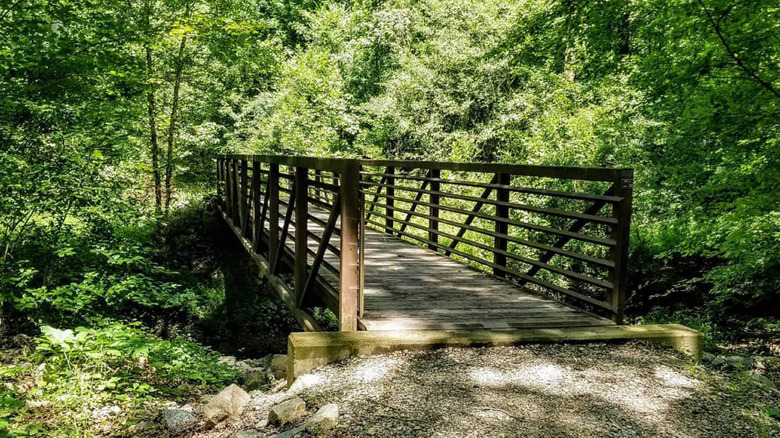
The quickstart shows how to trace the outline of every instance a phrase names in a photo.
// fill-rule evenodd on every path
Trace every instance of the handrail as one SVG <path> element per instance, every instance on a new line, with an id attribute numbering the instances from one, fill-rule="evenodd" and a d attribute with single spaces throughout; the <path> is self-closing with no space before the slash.
<path id="1" fill-rule="evenodd" d="M 251 243 L 254 253 L 268 261 L 270 275 L 278 279 L 287 270 L 296 280 L 289 300 L 300 318 L 308 305 L 325 304 L 338 315 L 340 331 L 357 330 L 363 307 L 364 248 L 367 227 L 412 242 L 533 290 L 552 292 L 555 296 L 585 310 L 606 313 L 617 323 L 622 323 L 625 301 L 628 243 L 632 201 L 633 169 L 617 168 L 546 166 L 494 163 L 326 158 L 301 156 L 228 154 L 217 156 L 218 195 L 223 216 Z"/>
<path id="2" fill-rule="evenodd" d="M 329 171 L 337 171 L 350 163 L 355 163 L 360 166 L 431 169 L 464 172 L 497 173 L 552 178 L 597 181 L 611 181 L 624 176 L 627 172 L 633 175 L 633 170 L 628 168 L 585 167 L 569 166 L 526 165 L 505 163 L 488 163 L 466 162 L 436 161 L 390 160 L 339 158 L 326 158 L 307 156 L 224 154 L 216 156 L 220 159 L 229 159 L 253 162 L 269 163 Z"/>

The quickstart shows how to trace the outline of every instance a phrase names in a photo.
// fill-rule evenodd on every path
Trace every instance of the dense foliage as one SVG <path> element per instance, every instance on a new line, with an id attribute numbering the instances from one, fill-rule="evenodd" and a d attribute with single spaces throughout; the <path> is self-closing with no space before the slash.
<path id="1" fill-rule="evenodd" d="M 212 385 L 227 378 L 214 367 L 214 354 L 179 337 L 182 328 L 212 323 L 223 310 L 224 274 L 217 265 L 202 262 L 204 225 L 214 184 L 214 153 L 229 151 L 575 165 L 628 166 L 636 169 L 635 208 L 632 232 L 630 313 L 644 321 L 682 321 L 708 332 L 711 345 L 725 338 L 728 327 L 776 331 L 780 294 L 780 10 L 775 1 L 681 0 L 396 0 L 315 2 L 307 0 L 88 0 L 0 0 L 0 319 L 1 349 L 18 332 L 39 336 L 26 350 L 32 364 L 44 365 L 41 384 L 55 396 L 72 389 L 51 384 L 105 360 L 112 394 L 141 400 L 148 393 L 170 393 L 181 384 Z M 253 331 L 292 324 L 276 302 L 257 305 L 267 315 Z M 0 426 L 20 416 L 19 393 L 0 391 Z M 185 355 L 193 360 L 166 366 L 167 355 Z M 18 374 L 13 366 L 0 370 L 2 380 Z M 139 367 L 139 357 L 158 364 Z"/>
<path id="2" fill-rule="evenodd" d="M 332 154 L 530 163 L 635 167 L 637 173 L 632 268 L 633 305 L 641 312 L 651 304 L 705 305 L 710 318 L 772 316 L 780 301 L 780 142 L 780 71 L 778 63 L 780 10 L 770 1 L 739 3 L 694 0 L 669 2 L 493 1 L 429 0 L 383 2 L 377 5 L 330 3 L 308 13 L 299 38 L 307 43 L 282 61 L 273 85 L 245 105 L 236 131 L 231 137 L 232 150 Z"/>

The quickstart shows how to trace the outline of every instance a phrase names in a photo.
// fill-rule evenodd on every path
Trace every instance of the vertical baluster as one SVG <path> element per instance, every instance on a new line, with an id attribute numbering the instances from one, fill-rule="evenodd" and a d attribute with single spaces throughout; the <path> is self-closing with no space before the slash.
<path id="1" fill-rule="evenodd" d="M 387 183 L 385 201 L 386 199 L 385 215 L 387 216 L 385 219 L 385 224 L 387 228 L 386 232 L 392 235 L 393 233 L 394 222 L 392 218 L 394 217 L 394 198 L 394 192 L 395 176 L 394 178 L 395 171 L 395 167 L 387 167 L 386 172 L 387 176 L 386 185 Z"/>
<path id="2" fill-rule="evenodd" d="M 295 303 L 299 303 L 303 295 L 307 278 L 308 264 L 308 229 L 307 225 L 308 221 L 308 169 L 303 167 L 295 167 L 295 182 L 294 186 L 296 195 L 295 214 L 295 255 L 294 278 L 296 296 Z"/>
<path id="3" fill-rule="evenodd" d="M 431 193 L 430 196 L 430 203 L 434 205 L 429 208 L 429 225 L 428 240 L 432 243 L 428 243 L 428 248 L 432 250 L 437 250 L 439 220 L 438 222 L 439 210 L 438 206 L 440 201 L 440 195 Z M 433 179 L 439 180 L 441 174 L 439 169 L 430 169 L 429 176 Z M 430 188 L 432 192 L 440 192 L 440 185 L 439 181 L 430 181 Z"/>
<path id="4" fill-rule="evenodd" d="M 366 212 L 365 194 L 359 190 L 359 209 L 360 213 L 359 232 L 359 279 L 358 312 L 358 316 L 362 317 L 364 312 L 364 296 L 365 258 L 365 245 L 366 235 L 365 231 L 366 217 L 365 210 Z M 362 182 L 362 175 L 359 176 Z"/>
<path id="5" fill-rule="evenodd" d="M 360 291 L 359 256 L 359 222 L 360 218 L 359 207 L 360 201 L 359 197 L 360 165 L 354 161 L 345 161 L 343 170 L 341 174 L 341 226 L 339 308 L 339 331 L 356 331 Z"/>
<path id="6" fill-rule="evenodd" d="M 498 188 L 496 191 L 496 199 L 500 202 L 509 202 L 510 194 L 509 190 L 505 188 Z M 509 207 L 502 205 L 495 205 L 496 218 L 508 219 L 509 215 Z M 508 223 L 496 220 L 495 223 L 495 231 L 497 234 L 508 235 Z M 503 186 L 509 186 L 511 178 L 509 174 L 496 174 L 495 179 L 496 183 Z M 507 239 L 495 236 L 494 245 L 497 250 L 507 252 Z M 497 266 L 506 267 L 506 256 L 497 252 L 493 252 L 494 262 Z M 506 273 L 501 269 L 494 267 L 493 270 L 494 275 L 505 277 Z"/>
<path id="7" fill-rule="evenodd" d="M 268 260 L 272 264 L 271 268 L 271 272 L 275 272 L 273 264 L 275 263 L 279 249 L 279 242 L 280 238 L 279 233 L 279 164 L 270 164 L 268 178 L 268 192 L 267 194 L 269 202 L 269 256 Z"/>
<path id="8" fill-rule="evenodd" d="M 262 239 L 261 204 L 261 192 L 262 182 L 261 163 L 256 161 L 257 162 L 253 162 L 252 181 L 252 209 L 253 213 L 252 218 L 252 236 L 253 248 L 258 249 L 261 247 Z M 263 194 L 263 196 L 267 196 L 267 194 Z"/>
<path id="9" fill-rule="evenodd" d="M 232 160 L 227 159 L 225 163 L 225 174 L 227 210 L 226 213 L 228 217 L 232 220 L 234 219 L 235 198 L 234 197 L 233 181 Z"/>
<path id="10" fill-rule="evenodd" d="M 613 321 L 622 325 L 624 316 L 627 281 L 627 267 L 630 230 L 630 223 L 633 195 L 633 169 L 623 169 L 618 179 L 614 181 L 614 195 L 624 198 L 614 205 L 612 214 L 619 222 L 612 227 L 611 237 L 616 241 L 616 246 L 610 252 L 610 256 L 615 263 L 615 267 L 610 276 L 610 280 L 613 284 L 613 288 L 608 294 L 607 299 L 613 308 Z"/>
<path id="11" fill-rule="evenodd" d="M 240 160 L 240 166 L 239 197 L 240 207 L 239 211 L 240 215 L 240 226 L 242 237 L 246 235 L 249 207 L 248 200 L 248 162 L 245 160 Z"/>

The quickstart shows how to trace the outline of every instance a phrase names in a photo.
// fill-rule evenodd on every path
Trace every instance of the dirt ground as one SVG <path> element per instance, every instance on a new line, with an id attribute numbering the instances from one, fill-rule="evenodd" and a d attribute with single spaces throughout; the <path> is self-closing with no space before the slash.
<path id="1" fill-rule="evenodd" d="M 366 358 L 356 358 L 322 367 L 303 377 L 294 389 L 252 393 L 252 404 L 240 423 L 187 435 L 202 438 L 227 438 L 239 430 L 256 429 L 259 436 L 272 436 L 292 427 L 277 428 L 265 425 L 269 406 L 297 395 L 305 400 L 310 413 L 326 403 L 338 403 L 341 415 L 340 423 L 333 435 L 339 437 L 724 437 L 780 437 L 780 422 L 769 415 L 770 409 L 780 408 L 780 392 L 749 372 L 727 373 L 693 365 L 688 359 L 668 349 L 631 342 L 627 344 L 535 345 L 473 349 L 448 349 L 430 352 L 402 352 Z"/>

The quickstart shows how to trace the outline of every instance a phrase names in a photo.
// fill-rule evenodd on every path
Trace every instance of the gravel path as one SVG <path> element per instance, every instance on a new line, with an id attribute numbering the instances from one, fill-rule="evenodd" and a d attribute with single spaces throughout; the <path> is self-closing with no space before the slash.
<path id="1" fill-rule="evenodd" d="M 474 349 L 448 349 L 431 352 L 404 352 L 365 358 L 357 358 L 319 368 L 301 379 L 307 386 L 297 391 L 312 411 L 327 403 L 339 403 L 342 417 L 336 437 L 728 437 L 780 437 L 780 422 L 769 417 L 767 408 L 780 408 L 780 394 L 777 390 L 760 387 L 747 375 L 728 375 L 692 366 L 688 360 L 670 350 L 632 343 L 628 344 L 536 345 Z M 267 402 L 292 397 L 290 393 L 256 394 L 258 406 L 241 427 L 257 427 L 267 413 Z M 228 431 L 212 431 L 209 437 L 229 436 Z M 266 428 L 261 430 L 271 434 L 280 432 Z"/>

